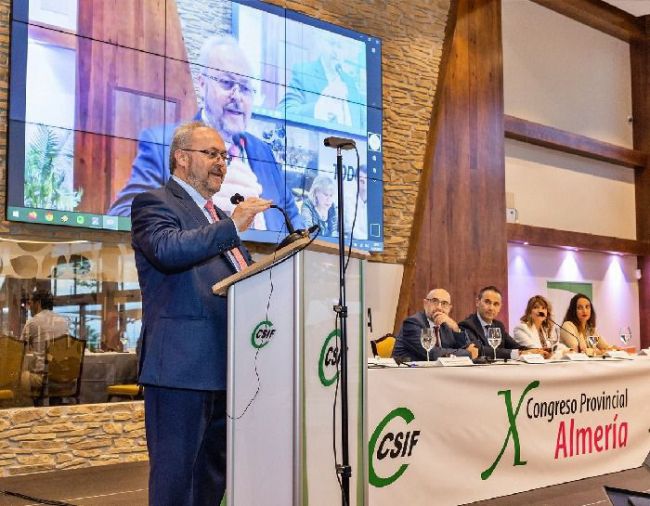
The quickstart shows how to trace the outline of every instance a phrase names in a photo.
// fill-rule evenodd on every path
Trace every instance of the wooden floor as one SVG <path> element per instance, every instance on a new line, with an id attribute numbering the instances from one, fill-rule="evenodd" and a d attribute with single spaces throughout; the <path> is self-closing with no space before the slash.
<path id="1" fill-rule="evenodd" d="M 78 506 L 147 506 L 147 483 L 148 463 L 134 463 L 128 464 L 104 466 L 6 478 L 0 478 L 0 491 L 19 493 L 34 499 L 16 497 L 0 493 L 0 506 L 20 506 L 44 504 L 37 499 L 55 500 Z M 491 500 L 473 503 L 474 506 L 540 506 L 544 505 L 585 506 L 606 505 L 610 504 L 603 490 L 604 485 L 640 491 L 650 491 L 650 470 L 644 466 L 637 469 L 596 477 Z M 430 505 L 435 506 L 435 499 Z"/>

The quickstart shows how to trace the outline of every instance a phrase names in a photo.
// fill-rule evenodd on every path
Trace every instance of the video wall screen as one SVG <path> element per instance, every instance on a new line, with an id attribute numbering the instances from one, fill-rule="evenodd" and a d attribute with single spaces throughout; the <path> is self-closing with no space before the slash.
<path id="1" fill-rule="evenodd" d="M 355 140 L 359 154 L 359 174 L 355 151 L 344 151 L 344 232 L 349 240 L 354 221 L 353 246 L 374 251 L 383 250 L 381 40 L 255 0 L 120 0 L 119 4 L 102 0 L 31 0 L 13 3 L 11 45 L 10 107 L 7 216 L 9 220 L 102 229 L 130 230 L 130 205 L 135 194 L 164 185 L 169 178 L 169 145 L 175 128 L 181 123 L 195 119 L 204 121 L 219 130 L 232 157 L 222 188 L 213 200 L 227 212 L 232 211 L 231 194 L 267 197 L 286 210 L 296 229 L 319 223 L 322 237 L 337 241 L 336 150 L 323 146 L 323 140 L 331 135 Z M 281 212 L 271 209 L 260 215 L 244 238 L 251 241 L 279 242 L 287 232 Z"/>

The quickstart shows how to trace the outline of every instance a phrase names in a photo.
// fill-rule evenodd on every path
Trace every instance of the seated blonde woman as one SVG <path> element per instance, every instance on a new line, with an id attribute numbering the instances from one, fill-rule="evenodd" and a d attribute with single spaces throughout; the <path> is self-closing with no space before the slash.
<path id="1" fill-rule="evenodd" d="M 549 358 L 554 351 L 561 355 L 569 349 L 558 341 L 557 333 L 551 322 L 552 318 L 552 308 L 550 302 L 541 295 L 535 295 L 529 299 L 524 315 L 520 319 L 520 323 L 514 328 L 513 337 L 518 344 L 524 347 L 541 349 L 545 349 L 545 358 Z"/>
<path id="2" fill-rule="evenodd" d="M 591 356 L 598 356 L 603 354 L 610 349 L 618 349 L 605 341 L 596 329 L 596 313 L 590 299 L 586 295 L 578 293 L 571 300 L 564 319 L 560 336 L 562 342 L 574 352 L 581 352 Z"/>

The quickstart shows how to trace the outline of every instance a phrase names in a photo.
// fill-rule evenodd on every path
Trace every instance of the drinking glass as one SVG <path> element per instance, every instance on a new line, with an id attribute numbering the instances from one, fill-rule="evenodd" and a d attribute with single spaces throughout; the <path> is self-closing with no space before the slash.
<path id="1" fill-rule="evenodd" d="M 596 349 L 599 340 L 598 336 L 594 335 L 592 335 L 587 337 L 587 340 L 591 348 L 592 348 Z"/>
<path id="2" fill-rule="evenodd" d="M 619 336 L 624 345 L 627 346 L 630 341 L 632 337 L 632 335 L 631 330 L 629 326 L 624 326 L 626 327 L 621 327 L 619 330 Z"/>
<path id="3" fill-rule="evenodd" d="M 556 351 L 557 346 L 559 342 L 559 332 L 557 328 L 552 328 L 549 332 L 547 340 L 550 347 L 552 354 Z"/>
<path id="4" fill-rule="evenodd" d="M 494 359 L 496 362 L 496 348 L 500 345 L 502 337 L 500 328 L 496 327 L 490 327 L 488 330 L 487 340 L 489 345 L 493 348 L 494 355 Z"/>
<path id="5" fill-rule="evenodd" d="M 434 341 L 435 337 L 433 328 L 426 328 L 421 330 L 421 343 L 422 347 L 426 350 L 427 354 L 427 363 L 429 360 L 429 353 L 431 349 L 432 349 L 434 345 Z"/>

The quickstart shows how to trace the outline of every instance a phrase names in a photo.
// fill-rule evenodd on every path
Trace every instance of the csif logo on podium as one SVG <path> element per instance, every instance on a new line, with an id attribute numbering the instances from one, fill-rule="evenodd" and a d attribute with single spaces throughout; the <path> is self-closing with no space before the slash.
<path id="1" fill-rule="evenodd" d="M 371 436 L 369 443 L 369 483 L 378 488 L 387 486 L 398 480 L 404 473 L 409 465 L 408 461 L 412 455 L 420 437 L 421 431 L 410 424 L 415 420 L 415 416 L 411 410 L 405 407 L 398 407 L 390 412 L 378 425 Z"/>
<path id="2" fill-rule="evenodd" d="M 262 348 L 270 342 L 276 331 L 274 327 L 272 322 L 268 320 L 263 320 L 256 325 L 251 335 L 251 342 L 252 346 L 258 349 Z"/>
<path id="3" fill-rule="evenodd" d="M 339 346 L 340 330 L 337 329 L 329 333 L 324 342 L 319 356 L 318 371 L 320 381 L 323 386 L 328 387 L 335 383 L 339 374 L 340 350 Z"/>

